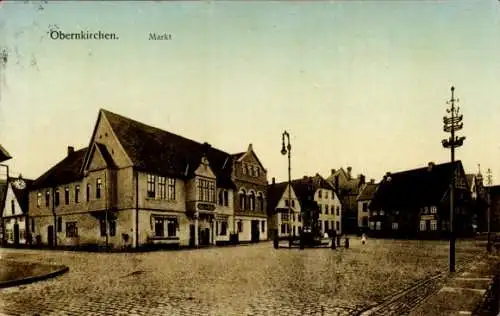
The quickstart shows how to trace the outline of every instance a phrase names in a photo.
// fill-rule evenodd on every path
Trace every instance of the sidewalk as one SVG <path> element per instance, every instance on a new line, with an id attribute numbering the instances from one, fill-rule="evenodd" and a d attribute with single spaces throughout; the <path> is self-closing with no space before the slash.
<path id="1" fill-rule="evenodd" d="M 438 292 L 430 296 L 419 306 L 412 311 L 409 315 L 414 316 L 426 315 L 430 316 L 439 315 L 497 315 L 498 309 L 498 278 L 500 258 L 494 255 L 486 255 L 479 260 L 470 264 L 463 270 L 450 275 L 444 280 L 444 284 Z"/>

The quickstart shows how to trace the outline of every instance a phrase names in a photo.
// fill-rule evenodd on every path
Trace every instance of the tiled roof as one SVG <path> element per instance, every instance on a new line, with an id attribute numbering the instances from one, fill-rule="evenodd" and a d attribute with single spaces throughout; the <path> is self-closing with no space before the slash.
<path id="1" fill-rule="evenodd" d="M 283 183 L 278 183 L 272 184 L 267 187 L 267 198 L 268 214 L 272 214 L 275 213 L 275 210 L 281 198 L 287 187 L 288 183 L 286 182 L 281 182 Z"/>
<path id="2" fill-rule="evenodd" d="M 387 178 L 380 183 L 378 188 L 369 207 L 374 210 L 386 208 L 388 209 L 393 208 L 418 207 L 440 203 L 448 191 L 454 167 L 460 167 L 463 171 L 461 161 L 456 161 L 454 166 L 450 163 L 435 165 L 430 169 L 426 167 L 390 174 Z"/>
<path id="3" fill-rule="evenodd" d="M 85 155 L 87 151 L 87 148 L 83 148 L 70 154 L 67 156 L 57 164 L 42 175 L 33 182 L 32 187 L 33 189 L 40 188 L 45 188 L 52 187 L 58 185 L 69 183 L 76 181 L 82 178 L 80 171 L 80 167 L 82 166 Z"/>
<path id="4" fill-rule="evenodd" d="M 12 158 L 8 152 L 0 145 L 0 162 L 2 162 L 8 160 Z"/>
<path id="5" fill-rule="evenodd" d="M 367 184 L 363 185 L 361 190 L 357 198 L 358 201 L 362 201 L 371 200 L 373 197 L 377 189 L 378 185 L 379 184 L 371 183 L 365 183 Z"/>
<path id="6" fill-rule="evenodd" d="M 199 165 L 204 154 L 206 154 L 212 171 L 216 174 L 218 186 L 223 187 L 233 188 L 234 185 L 231 179 L 232 165 L 232 156 L 205 143 L 203 144 L 197 142 L 139 122 L 111 112 L 106 110 L 101 110 L 105 115 L 118 139 L 122 145 L 125 151 L 130 158 L 137 169 L 147 172 L 153 172 L 161 175 L 183 177 L 188 177 L 192 176 Z"/>

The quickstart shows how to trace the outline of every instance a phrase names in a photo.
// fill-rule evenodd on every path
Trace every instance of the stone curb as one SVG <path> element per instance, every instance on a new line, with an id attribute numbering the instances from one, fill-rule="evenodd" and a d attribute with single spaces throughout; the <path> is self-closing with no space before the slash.
<path id="1" fill-rule="evenodd" d="M 28 284 L 52 278 L 54 278 L 65 273 L 69 271 L 69 267 L 65 266 L 55 266 L 59 268 L 58 269 L 54 271 L 47 274 L 42 275 L 32 276 L 20 279 L 6 281 L 0 282 L 0 288 L 5 288 Z"/>

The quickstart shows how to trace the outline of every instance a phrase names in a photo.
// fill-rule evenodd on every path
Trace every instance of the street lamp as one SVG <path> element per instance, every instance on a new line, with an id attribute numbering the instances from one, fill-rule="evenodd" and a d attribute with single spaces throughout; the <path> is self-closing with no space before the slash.
<path id="1" fill-rule="evenodd" d="M 291 159 L 291 149 L 290 138 L 290 134 L 285 130 L 282 134 L 282 145 L 281 154 L 284 155 L 288 154 L 288 218 L 290 221 L 291 211 Z M 287 145 L 285 148 L 285 136 L 287 139 Z"/>
<path id="2" fill-rule="evenodd" d="M 446 110 L 446 112 L 452 115 L 449 117 L 444 116 L 443 119 L 444 126 L 443 130 L 448 133 L 451 133 L 450 138 L 442 140 L 442 144 L 444 148 L 450 148 L 451 152 L 451 156 L 452 172 L 450 190 L 450 211 L 449 230 L 450 234 L 449 249 L 449 272 L 455 272 L 455 243 L 454 220 L 454 200 L 455 178 L 455 170 L 454 166 L 455 156 L 455 148 L 462 146 L 466 136 L 459 137 L 455 136 L 455 132 L 463 128 L 463 115 L 459 115 L 459 107 L 455 108 L 455 103 L 460 101 L 454 97 L 454 88 L 452 85 L 451 90 L 451 99 L 446 103 L 451 105 L 451 108 Z"/>
<path id="3" fill-rule="evenodd" d="M 487 173 L 487 178 L 488 188 L 489 189 L 485 190 L 487 195 L 487 248 L 488 252 L 492 252 L 491 235 L 491 213 L 490 202 L 491 204 L 490 195 L 490 191 L 492 183 L 492 177 L 491 170 L 492 169 L 488 168 Z"/>

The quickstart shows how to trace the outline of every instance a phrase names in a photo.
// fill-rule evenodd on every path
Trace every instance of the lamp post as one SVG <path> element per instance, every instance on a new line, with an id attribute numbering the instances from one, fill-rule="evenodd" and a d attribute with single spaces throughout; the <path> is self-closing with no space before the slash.
<path id="1" fill-rule="evenodd" d="M 486 190 L 487 198 L 487 248 L 488 252 L 492 252 L 491 235 L 491 213 L 490 202 L 491 204 L 490 195 L 490 188 L 492 184 L 492 177 L 491 170 L 492 169 L 488 168 L 487 173 L 487 177 L 488 189 Z"/>
<path id="2" fill-rule="evenodd" d="M 291 149 L 290 138 L 290 134 L 285 130 L 282 134 L 282 145 L 281 154 L 284 155 L 288 154 L 288 220 L 290 220 L 291 214 Z M 285 148 L 285 136 L 287 139 L 287 145 Z"/>
<path id="3" fill-rule="evenodd" d="M 463 115 L 459 115 L 459 107 L 455 107 L 455 102 L 459 102 L 458 98 L 455 100 L 454 93 L 455 88 L 452 85 L 451 90 L 451 99 L 447 102 L 451 107 L 445 110 L 452 116 L 448 117 L 444 116 L 443 119 L 444 126 L 443 130 L 448 133 L 451 133 L 450 138 L 442 140 L 442 144 L 444 148 L 450 148 L 451 152 L 451 158 L 452 170 L 450 190 L 450 210 L 449 231 L 450 235 L 449 246 L 449 272 L 455 272 L 455 243 L 454 220 L 454 206 L 455 172 L 455 168 L 454 164 L 455 160 L 455 148 L 462 146 L 466 136 L 459 137 L 455 136 L 455 132 L 463 128 Z"/>

